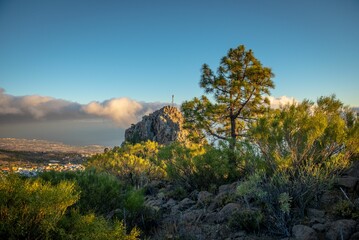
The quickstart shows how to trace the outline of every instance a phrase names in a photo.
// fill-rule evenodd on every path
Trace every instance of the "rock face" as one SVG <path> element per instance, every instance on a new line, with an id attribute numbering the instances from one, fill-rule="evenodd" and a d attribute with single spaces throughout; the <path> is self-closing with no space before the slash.
<path id="1" fill-rule="evenodd" d="M 186 140 L 187 132 L 182 128 L 184 119 L 180 111 L 176 107 L 166 106 L 148 115 L 143 117 L 142 121 L 138 122 L 137 124 L 133 124 L 130 128 L 125 131 L 125 141 L 133 143 L 137 143 L 148 140 L 155 141 L 161 144 L 169 144 L 175 141 L 183 142 Z"/>

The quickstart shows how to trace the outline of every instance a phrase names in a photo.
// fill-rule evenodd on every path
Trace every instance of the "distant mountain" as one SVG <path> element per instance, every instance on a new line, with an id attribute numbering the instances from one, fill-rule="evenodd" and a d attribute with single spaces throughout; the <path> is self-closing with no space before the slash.
<path id="1" fill-rule="evenodd" d="M 103 153 L 105 146 L 96 145 L 82 146 L 73 146 L 64 144 L 60 142 L 33 139 L 31 140 L 27 139 L 7 138 L 0 138 L 0 149 L 4 150 L 17 151 L 45 152 L 61 152 L 68 153 L 72 152 L 75 153 L 88 154 Z"/>

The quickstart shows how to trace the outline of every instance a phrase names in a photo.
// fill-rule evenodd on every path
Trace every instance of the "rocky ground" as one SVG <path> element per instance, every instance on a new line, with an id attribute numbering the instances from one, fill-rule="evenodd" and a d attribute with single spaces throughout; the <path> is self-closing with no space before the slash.
<path id="1" fill-rule="evenodd" d="M 323 194 L 316 207 L 306 208 L 306 215 L 304 219 L 293 226 L 289 237 L 279 236 L 270 236 L 267 232 L 253 233 L 248 233 L 244 230 L 231 227 L 229 223 L 233 215 L 245 208 L 245 204 L 237 198 L 236 191 L 239 182 L 221 186 L 213 193 L 206 191 L 194 191 L 188 195 L 183 195 L 172 186 L 160 181 L 151 182 L 147 187 L 146 205 L 154 211 L 160 213 L 159 225 L 153 238 L 156 239 L 196 239 L 200 240 L 211 239 L 293 239 L 307 240 L 322 239 L 334 240 L 338 239 L 350 240 L 359 239 L 359 221 L 354 219 L 340 218 L 333 216 L 332 211 L 332 206 L 341 199 L 345 199 L 348 195 L 351 197 L 356 196 L 352 203 L 359 205 L 359 163 L 337 180 L 335 189 Z"/>

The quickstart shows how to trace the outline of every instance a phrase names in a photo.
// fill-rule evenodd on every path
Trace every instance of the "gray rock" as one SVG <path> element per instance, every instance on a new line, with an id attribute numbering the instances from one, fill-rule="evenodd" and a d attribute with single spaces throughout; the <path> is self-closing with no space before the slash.
<path id="1" fill-rule="evenodd" d="M 223 185 L 219 186 L 218 191 L 219 194 L 224 193 L 235 193 L 238 185 L 238 182 L 233 182 L 235 183 Z"/>
<path id="2" fill-rule="evenodd" d="M 307 226 L 303 225 L 294 225 L 292 229 L 292 234 L 295 239 L 300 240 L 317 240 L 318 238 L 317 233 L 311 228 Z"/>
<path id="3" fill-rule="evenodd" d="M 318 232 L 324 232 L 325 230 L 325 225 L 321 223 L 316 223 L 318 224 L 314 224 L 312 227 L 312 229 L 313 229 Z"/>
<path id="4" fill-rule="evenodd" d="M 183 199 L 183 200 L 179 202 L 178 207 L 179 210 L 181 211 L 187 209 L 195 204 L 196 203 L 192 200 L 188 198 L 187 198 Z"/>
<path id="5" fill-rule="evenodd" d="M 169 144 L 175 141 L 186 142 L 188 132 L 183 129 L 183 123 L 184 119 L 180 111 L 176 107 L 166 106 L 148 115 L 143 117 L 141 121 L 133 125 L 125 131 L 125 141 L 133 143 L 137 143 L 148 140 L 155 141 L 161 144 Z"/>
<path id="6" fill-rule="evenodd" d="M 325 218 L 311 218 L 309 223 L 311 224 L 309 225 L 313 225 L 319 223 L 323 224 L 327 221 L 326 220 Z"/>
<path id="7" fill-rule="evenodd" d="M 329 228 L 325 235 L 326 239 L 331 240 L 348 240 L 355 231 L 356 226 L 356 222 L 354 220 L 342 219 L 343 220 L 338 220 L 334 222 L 332 222 L 329 226 Z"/>
<path id="8" fill-rule="evenodd" d="M 213 224 L 217 222 L 218 218 L 218 213 L 214 212 L 210 212 L 206 214 L 204 218 L 204 221 L 207 223 Z"/>
<path id="9" fill-rule="evenodd" d="M 151 196 L 149 197 L 147 197 L 144 203 L 146 206 L 156 208 L 160 208 L 163 204 L 164 203 L 162 199 Z"/>
<path id="10" fill-rule="evenodd" d="M 357 184 L 359 179 L 357 177 L 353 177 L 350 176 L 346 177 L 338 178 L 337 183 L 339 186 L 346 187 L 346 188 L 354 190 Z"/>
<path id="11" fill-rule="evenodd" d="M 323 218 L 325 215 L 325 211 L 320 210 L 312 208 L 308 208 L 307 211 L 307 216 L 310 218 Z"/>
<path id="12" fill-rule="evenodd" d="M 359 232 L 357 232 L 353 234 L 350 238 L 350 240 L 359 240 Z"/>
<path id="13" fill-rule="evenodd" d="M 222 207 L 227 204 L 230 197 L 230 194 L 225 192 L 219 192 L 214 198 L 208 208 L 208 210 L 212 211 L 216 209 L 217 208 Z"/>
<path id="14" fill-rule="evenodd" d="M 216 222 L 220 223 L 225 221 L 229 219 L 233 214 L 238 212 L 241 208 L 241 205 L 237 203 L 229 203 L 223 207 L 218 213 L 218 218 Z"/>
<path id="15" fill-rule="evenodd" d="M 177 202 L 173 199 L 172 198 L 170 199 L 164 204 L 162 206 L 163 209 L 168 209 L 166 210 L 172 209 L 175 205 L 176 207 Z"/>
<path id="16" fill-rule="evenodd" d="M 199 221 L 204 215 L 204 210 L 190 210 L 192 211 L 183 212 L 185 213 L 181 214 L 180 223 L 187 224 L 193 223 Z"/>
<path id="17" fill-rule="evenodd" d="M 209 204 L 212 200 L 213 196 L 213 194 L 206 191 L 202 191 L 198 193 L 198 197 L 197 204 L 200 205 L 205 206 Z"/>

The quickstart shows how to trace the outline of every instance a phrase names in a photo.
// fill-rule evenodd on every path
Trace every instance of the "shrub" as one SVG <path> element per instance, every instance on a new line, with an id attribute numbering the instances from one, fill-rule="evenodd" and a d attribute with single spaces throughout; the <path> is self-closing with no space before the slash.
<path id="1" fill-rule="evenodd" d="M 93 168 L 80 172 L 46 172 L 40 175 L 41 178 L 54 184 L 58 184 L 60 181 L 67 180 L 73 181 L 77 183 L 77 189 L 80 193 L 80 200 L 75 204 L 82 214 L 92 212 L 96 214 L 106 215 L 111 211 L 118 208 L 122 208 L 125 197 L 128 190 L 124 186 L 116 177 L 104 172 L 100 172 Z"/>
<path id="2" fill-rule="evenodd" d="M 242 229 L 247 231 L 248 232 L 255 232 L 259 231 L 264 219 L 264 216 L 260 209 L 246 209 L 244 210 L 233 214 L 229 221 L 229 225 L 231 228 L 238 229 Z"/>
<path id="3" fill-rule="evenodd" d="M 49 237 L 51 232 L 56 229 L 58 222 L 66 212 L 67 208 L 75 203 L 79 198 L 79 194 L 75 189 L 75 183 L 70 181 L 61 181 L 57 184 L 53 185 L 40 179 L 22 179 L 18 176 L 12 174 L 8 176 L 0 175 L 0 239 L 44 239 Z"/>
<path id="4" fill-rule="evenodd" d="M 95 239 L 112 240 L 110 239 L 132 240 L 139 239 L 139 231 L 135 228 L 132 229 L 128 235 L 126 232 L 126 228 L 123 223 L 124 222 L 118 221 L 110 222 L 105 220 L 102 216 L 97 216 L 92 213 L 82 215 L 76 210 L 72 210 L 70 213 L 63 217 L 61 221 L 59 222 L 59 226 L 53 234 L 52 239 L 59 239 L 88 240 Z"/>
<path id="5" fill-rule="evenodd" d="M 156 142 L 147 141 L 142 143 L 134 144 L 127 143 L 120 147 L 114 147 L 112 150 L 102 154 L 98 154 L 90 158 L 87 163 L 87 167 L 94 167 L 100 171 L 105 171 L 116 176 L 126 183 L 138 188 L 143 186 L 153 179 L 162 179 L 164 176 L 164 171 L 160 167 L 153 163 L 153 159 L 156 155 L 159 147 Z"/>
<path id="6" fill-rule="evenodd" d="M 280 109 L 270 111 L 256 122 L 252 124 L 249 131 L 251 138 L 257 147 L 262 158 L 264 158 L 267 164 L 268 173 L 291 169 L 301 171 L 303 167 L 309 168 L 313 167 L 328 173 L 328 175 L 336 174 L 349 166 L 351 156 L 359 151 L 357 137 L 359 133 L 359 129 L 358 124 L 352 116 L 352 112 L 333 96 L 319 98 L 316 105 L 308 101 L 304 101 L 299 104 L 286 105 Z"/>
<path id="7" fill-rule="evenodd" d="M 223 145 L 217 148 L 207 145 L 205 146 L 197 144 L 185 145 L 178 143 L 174 143 L 160 149 L 157 160 L 157 164 L 161 166 L 166 172 L 169 180 L 183 187 L 188 191 L 195 189 L 208 190 L 220 185 L 234 181 L 241 175 L 243 169 L 239 158 L 235 160 L 236 165 L 233 165 L 233 157 L 235 155 L 227 146 Z"/>
<path id="8" fill-rule="evenodd" d="M 334 216 L 341 218 L 358 219 L 359 217 L 359 210 L 358 206 L 357 206 L 350 201 L 348 200 L 341 200 L 334 205 L 332 209 L 332 214 L 333 212 Z"/>
<path id="9" fill-rule="evenodd" d="M 247 205 L 247 208 L 251 208 L 253 205 L 262 209 L 265 216 L 265 219 L 263 225 L 271 234 L 283 236 L 289 236 L 292 224 L 304 216 L 304 211 L 311 201 L 315 199 L 317 189 L 320 193 L 320 189 L 323 183 L 311 175 L 303 175 L 299 177 L 291 175 L 291 172 L 279 172 L 271 176 L 266 175 L 263 171 L 250 176 L 238 186 L 237 191 L 238 195 L 243 198 Z"/>

